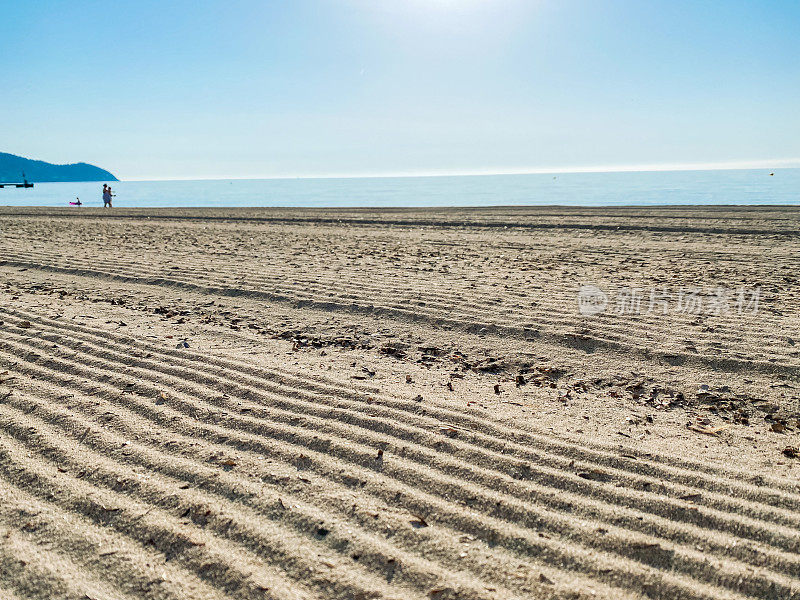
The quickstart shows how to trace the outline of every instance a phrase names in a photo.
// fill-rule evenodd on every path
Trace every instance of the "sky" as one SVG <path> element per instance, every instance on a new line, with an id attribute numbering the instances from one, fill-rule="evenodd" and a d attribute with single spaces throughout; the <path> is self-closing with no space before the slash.
<path id="1" fill-rule="evenodd" d="M 156 179 L 467 173 L 722 166 L 800 166 L 800 2 L 793 0 L 750 1 L 618 0 L 290 0 L 162 1 L 0 0 L 0 150 L 57 163 L 86 161 L 107 169 L 122 179 Z"/>

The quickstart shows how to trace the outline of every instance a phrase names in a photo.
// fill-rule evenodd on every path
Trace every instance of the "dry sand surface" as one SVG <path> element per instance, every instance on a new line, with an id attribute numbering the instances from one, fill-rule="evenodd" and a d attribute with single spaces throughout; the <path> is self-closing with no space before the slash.
<path id="1" fill-rule="evenodd" d="M 798 445 L 800 382 L 800 208 L 670 208 L 645 209 L 527 208 L 407 210 L 204 210 L 0 209 L 0 599 L 39 599 L 484 598 L 800 598 L 800 461 L 790 449 Z M 760 289 L 758 311 L 751 311 L 706 311 L 716 287 Z M 578 311 L 577 290 L 591 283 L 609 294 L 607 312 L 585 316 Z M 645 291 L 641 314 L 617 314 L 626 286 Z M 702 287 L 700 313 L 676 310 L 679 289 Z M 667 291 L 667 312 L 646 310 L 652 288 Z"/>

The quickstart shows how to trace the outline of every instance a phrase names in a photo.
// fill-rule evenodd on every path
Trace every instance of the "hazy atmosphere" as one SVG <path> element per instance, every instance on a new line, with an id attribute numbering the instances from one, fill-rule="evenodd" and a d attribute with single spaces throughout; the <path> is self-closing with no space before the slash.
<path id="1" fill-rule="evenodd" d="M 0 28 L 3 92 L 0 96 L 0 126 L 5 151 L 54 162 L 85 161 L 103 166 L 122 179 L 245 177 L 548 170 L 565 168 L 691 165 L 765 166 L 800 165 L 800 122 L 796 117 L 800 86 L 800 5 L 796 2 L 679 2 L 508 0 L 309 1 L 153 2 L 46 1 L 5 3 Z"/>

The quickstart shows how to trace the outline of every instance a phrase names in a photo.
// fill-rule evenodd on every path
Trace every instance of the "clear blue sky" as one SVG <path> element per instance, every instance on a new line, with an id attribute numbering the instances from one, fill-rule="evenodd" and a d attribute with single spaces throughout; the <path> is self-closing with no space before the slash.
<path id="1" fill-rule="evenodd" d="M 570 167 L 766 162 L 800 158 L 800 5 L 799 1 L 565 0 L 451 0 L 117 1 L 4 1 L 0 21 L 0 150 L 56 162 L 87 161 L 103 166 L 123 178 L 183 178 L 537 170 Z"/>

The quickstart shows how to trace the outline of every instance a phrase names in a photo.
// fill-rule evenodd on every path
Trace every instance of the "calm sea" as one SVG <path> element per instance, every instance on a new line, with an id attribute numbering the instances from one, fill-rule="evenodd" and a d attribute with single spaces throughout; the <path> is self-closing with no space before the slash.
<path id="1" fill-rule="evenodd" d="M 125 181 L 114 183 L 116 207 L 240 207 L 244 206 L 361 207 L 535 205 L 608 206 L 621 205 L 734 204 L 800 204 L 800 168 L 776 169 L 773 176 L 767 170 L 737 170 L 500 175 L 357 178 L 164 181 Z M 101 183 L 36 183 L 33 189 L 0 188 L 0 205 L 66 206 L 78 196 L 85 206 L 102 206 Z"/>

